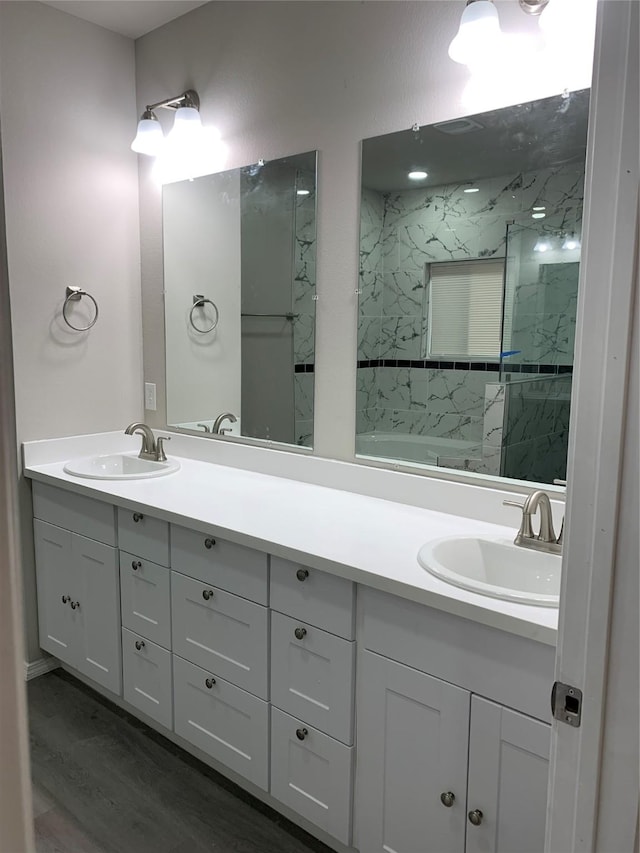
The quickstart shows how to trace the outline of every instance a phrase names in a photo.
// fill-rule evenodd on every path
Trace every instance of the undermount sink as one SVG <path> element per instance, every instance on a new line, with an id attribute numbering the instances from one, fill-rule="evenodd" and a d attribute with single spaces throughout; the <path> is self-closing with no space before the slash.
<path id="1" fill-rule="evenodd" d="M 120 453 L 114 454 L 85 457 L 67 462 L 64 466 L 64 472 L 80 477 L 95 479 L 124 480 L 145 479 L 169 475 L 180 469 L 180 463 L 173 459 L 162 462 L 142 459 L 135 453 L 130 454 Z"/>
<path id="2" fill-rule="evenodd" d="M 561 555 L 527 549 L 514 545 L 512 541 L 491 536 L 453 536 L 427 542 L 418 553 L 418 561 L 422 567 L 438 578 L 450 584 L 490 597 L 526 604 L 558 608 L 561 570 Z"/>

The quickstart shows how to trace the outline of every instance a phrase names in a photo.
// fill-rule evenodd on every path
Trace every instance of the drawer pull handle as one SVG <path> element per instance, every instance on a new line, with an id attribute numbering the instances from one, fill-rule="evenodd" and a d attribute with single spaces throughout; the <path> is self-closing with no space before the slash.
<path id="1" fill-rule="evenodd" d="M 133 570 L 136 571 L 142 567 L 142 565 L 141 561 L 137 561 L 133 560 L 131 565 Z"/>
<path id="2" fill-rule="evenodd" d="M 206 538 L 204 541 L 205 548 L 210 549 L 216 544 L 216 542 L 215 538 Z"/>
<path id="3" fill-rule="evenodd" d="M 71 608 L 74 610 L 79 609 L 80 605 L 80 602 L 78 601 L 71 601 Z"/>
<path id="4" fill-rule="evenodd" d="M 468 817 L 470 823 L 475 826 L 479 826 L 482 822 L 483 818 L 483 813 L 480 809 L 476 809 L 469 812 Z"/>
<path id="5" fill-rule="evenodd" d="M 296 730 L 296 734 L 297 738 L 301 741 L 303 741 L 308 734 L 308 730 L 305 728 L 300 728 Z"/>
<path id="6" fill-rule="evenodd" d="M 296 575 L 297 579 L 302 582 L 306 580 L 307 579 L 309 575 L 309 571 L 306 569 L 301 568 L 297 570 Z"/>
<path id="7" fill-rule="evenodd" d="M 441 802 L 445 807 L 450 808 L 453 806 L 455 799 L 454 793 L 450 792 L 443 792 L 440 796 Z"/>
<path id="8" fill-rule="evenodd" d="M 203 590 L 202 594 L 203 598 L 207 601 L 212 598 L 214 594 L 213 590 L 209 589 L 205 589 L 207 590 Z"/>
<path id="9" fill-rule="evenodd" d="M 306 636 L 307 632 L 306 628 L 302 627 L 297 627 L 294 632 L 295 636 L 298 640 L 301 640 Z"/>
<path id="10" fill-rule="evenodd" d="M 145 642 L 138 639 L 135 643 L 135 648 L 139 651 L 143 648 L 145 647 Z"/>
<path id="11" fill-rule="evenodd" d="M 140 522 L 144 517 L 144 515 L 143 514 L 138 512 L 134 512 L 132 518 L 133 516 L 133 521 L 136 523 Z"/>
<path id="12" fill-rule="evenodd" d="M 63 604 L 67 604 L 67 603 L 71 602 L 71 597 L 66 595 L 63 595 L 61 598 Z"/>
<path id="13" fill-rule="evenodd" d="M 212 689 L 212 688 L 216 683 L 216 679 L 212 677 L 205 679 L 205 684 L 208 689 Z"/>

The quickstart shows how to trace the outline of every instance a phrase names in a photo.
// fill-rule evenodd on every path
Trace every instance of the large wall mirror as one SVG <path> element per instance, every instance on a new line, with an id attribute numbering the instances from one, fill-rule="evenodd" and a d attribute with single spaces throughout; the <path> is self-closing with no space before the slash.
<path id="1" fill-rule="evenodd" d="M 565 478 L 579 266 L 589 91 L 584 90 L 363 141 L 362 176 L 356 455 L 449 468 L 546 483 Z"/>
<path id="2" fill-rule="evenodd" d="M 316 179 L 316 152 L 311 152 L 166 185 L 163 190 L 167 424 L 173 428 L 211 435 L 239 436 L 306 447 L 312 447 L 315 334 Z"/>

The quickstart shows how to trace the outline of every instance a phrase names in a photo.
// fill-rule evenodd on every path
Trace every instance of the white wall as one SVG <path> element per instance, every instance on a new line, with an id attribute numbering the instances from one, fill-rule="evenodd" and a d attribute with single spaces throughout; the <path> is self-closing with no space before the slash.
<path id="1" fill-rule="evenodd" d="M 136 118 L 133 41 L 33 1 L 0 3 L 0 94 L 9 281 L 12 313 L 18 441 L 122 428 L 142 415 L 137 157 L 128 149 Z M 29 490 L 21 483 L 25 599 L 28 659 L 38 658 Z M 101 314 L 95 327 L 86 334 L 71 333 L 61 321 L 60 313 L 66 285 L 80 285 L 96 296 Z"/>
<path id="2" fill-rule="evenodd" d="M 136 41 L 137 94 L 139 107 L 194 87 L 200 95 L 204 122 L 217 125 L 230 150 L 226 169 L 318 148 L 318 193 L 317 322 L 314 454 L 346 459 L 353 457 L 355 426 L 356 345 L 360 176 L 359 172 L 360 142 L 363 138 L 433 122 L 560 92 L 565 86 L 582 87 L 590 85 L 590 61 L 577 76 L 571 70 L 545 76 L 552 64 L 543 56 L 535 66 L 516 69 L 470 91 L 468 70 L 449 61 L 446 47 L 456 31 L 464 4 L 445 0 L 426 2 L 211 2 Z M 145 358 L 145 379 L 163 385 L 164 347 L 162 337 L 161 230 L 160 193 L 146 166 L 141 173 L 141 220 Z M 503 28 L 509 32 L 534 33 L 538 21 L 522 13 L 516 1 L 497 2 Z M 163 394 L 159 392 L 156 425 L 162 425 Z"/>

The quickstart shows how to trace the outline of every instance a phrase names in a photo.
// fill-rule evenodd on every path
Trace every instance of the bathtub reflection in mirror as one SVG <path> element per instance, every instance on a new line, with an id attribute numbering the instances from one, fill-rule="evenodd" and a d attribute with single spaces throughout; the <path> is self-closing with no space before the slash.
<path id="1" fill-rule="evenodd" d="M 167 424 L 177 429 L 311 447 L 313 440 L 314 341 L 315 337 L 316 152 L 311 152 L 167 185 L 163 189 Z"/>
<path id="2" fill-rule="evenodd" d="M 565 477 L 577 299 L 589 93 L 585 90 L 363 141 L 362 164 L 356 453 L 363 456 L 443 467 L 545 483 Z"/>

